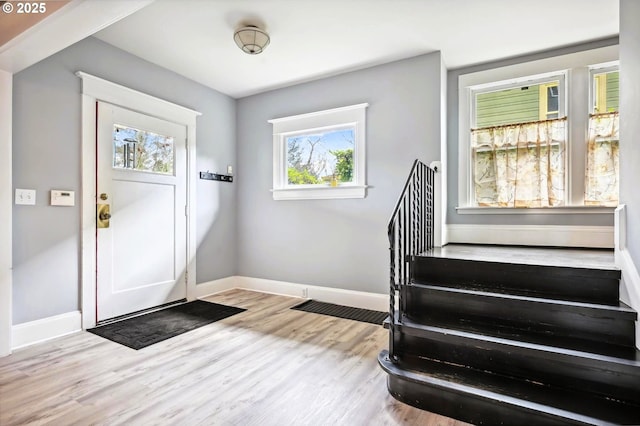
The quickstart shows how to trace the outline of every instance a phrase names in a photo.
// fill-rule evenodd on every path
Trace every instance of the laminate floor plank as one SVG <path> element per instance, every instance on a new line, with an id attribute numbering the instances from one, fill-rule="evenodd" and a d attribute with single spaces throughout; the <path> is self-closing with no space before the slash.
<path id="1" fill-rule="evenodd" d="M 8 357 L 0 358 L 0 426 L 25 425 L 226 425 L 259 426 L 282 425 L 408 425 L 460 426 L 464 423 L 408 406 L 392 398 L 386 390 L 386 375 L 377 364 L 377 354 L 388 345 L 388 332 L 380 326 L 288 309 L 300 303 L 301 299 L 243 290 L 232 290 L 205 298 L 209 301 L 248 309 L 241 313 L 137 351 L 86 332 L 82 332 L 16 351 Z"/>

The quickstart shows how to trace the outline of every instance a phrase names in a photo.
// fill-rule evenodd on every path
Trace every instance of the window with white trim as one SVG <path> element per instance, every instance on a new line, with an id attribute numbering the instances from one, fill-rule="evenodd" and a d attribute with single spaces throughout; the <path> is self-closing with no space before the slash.
<path id="1" fill-rule="evenodd" d="M 585 205 L 606 206 L 618 206 L 619 180 L 619 75 L 618 65 L 605 64 L 590 67 L 590 111 L 587 144 L 587 157 L 585 183 Z"/>
<path id="2" fill-rule="evenodd" d="M 557 74 L 526 77 L 513 82 L 500 82 L 470 88 L 472 117 L 471 142 L 474 196 L 478 206 L 497 207 L 547 207 L 564 205 L 565 199 L 566 132 L 565 71 Z"/>
<path id="3" fill-rule="evenodd" d="M 365 169 L 365 121 L 367 104 L 358 104 L 350 106 L 269 120 L 273 127 L 273 199 L 278 200 L 352 198 L 364 198 L 366 194 Z"/>
<path id="4" fill-rule="evenodd" d="M 618 45 L 461 75 L 458 80 L 459 110 L 459 154 L 458 211 L 462 213 L 487 213 L 520 208 L 558 208 L 559 212 L 575 213 L 575 207 L 606 207 L 617 205 L 617 65 Z M 600 148 L 598 158 L 594 156 L 594 139 Z M 599 127 L 594 131 L 594 117 L 599 118 Z M 598 111 L 605 109 L 607 117 L 600 116 Z M 595 170 L 601 175 L 594 179 Z"/>

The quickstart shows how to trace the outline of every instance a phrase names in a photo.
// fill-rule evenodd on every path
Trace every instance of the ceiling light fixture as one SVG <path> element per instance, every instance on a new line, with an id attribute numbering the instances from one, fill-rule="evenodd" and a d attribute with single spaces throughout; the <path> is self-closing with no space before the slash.
<path id="1" fill-rule="evenodd" d="M 237 30 L 234 34 L 234 40 L 238 47 L 248 54 L 254 55 L 262 52 L 270 42 L 270 38 L 267 32 L 253 25 L 247 25 Z"/>

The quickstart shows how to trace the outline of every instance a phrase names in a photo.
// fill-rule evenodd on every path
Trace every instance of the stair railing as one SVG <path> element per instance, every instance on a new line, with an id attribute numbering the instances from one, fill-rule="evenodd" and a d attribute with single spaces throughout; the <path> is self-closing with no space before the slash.
<path id="1" fill-rule="evenodd" d="M 428 251 L 434 247 L 434 191 L 435 171 L 416 158 L 388 225 L 388 234 L 390 246 L 390 279 L 389 308 L 390 328 L 389 354 L 391 361 L 396 363 L 397 359 L 394 348 L 395 323 L 401 323 L 406 309 L 402 288 L 410 282 L 411 275 L 409 265 L 410 257 Z M 398 302 L 396 310 L 396 299 Z"/>

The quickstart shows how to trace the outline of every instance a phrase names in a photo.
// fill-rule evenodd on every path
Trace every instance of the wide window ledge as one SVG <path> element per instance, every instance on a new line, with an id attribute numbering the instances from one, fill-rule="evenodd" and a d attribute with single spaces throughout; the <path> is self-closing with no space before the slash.
<path id="1" fill-rule="evenodd" d="M 365 198 L 367 186 L 360 186 L 350 185 L 348 186 L 340 186 L 334 187 L 328 186 L 297 188 L 273 189 L 272 191 L 274 200 L 298 200 L 321 199 L 338 199 L 361 198 Z"/>
<path id="2" fill-rule="evenodd" d="M 537 215 L 556 214 L 613 214 L 615 210 L 615 207 L 602 207 L 580 206 L 565 206 L 563 207 L 523 208 L 478 207 L 456 207 L 457 213 L 465 215 L 492 214 L 504 214 L 508 215 L 519 214 Z"/>

